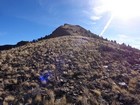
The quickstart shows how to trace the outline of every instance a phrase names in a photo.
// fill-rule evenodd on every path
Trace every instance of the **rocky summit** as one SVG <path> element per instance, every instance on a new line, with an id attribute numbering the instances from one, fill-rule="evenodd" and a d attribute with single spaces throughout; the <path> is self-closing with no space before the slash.
<path id="1" fill-rule="evenodd" d="M 66 36 L 72 35 L 73 36 L 92 36 L 92 33 L 89 31 L 88 31 L 80 26 L 79 25 L 75 25 L 65 24 L 64 25 L 59 27 L 53 32 L 52 33 L 50 36 L 53 37 Z"/>
<path id="2" fill-rule="evenodd" d="M 114 41 L 110 41 L 94 34 L 78 25 L 72 25 L 66 24 L 59 27 L 47 37 L 41 39 L 37 41 L 27 43 L 21 46 L 15 47 L 8 50 L 4 50 L 0 51 L 0 105 L 140 105 L 140 51 L 124 44 L 118 44 Z"/>

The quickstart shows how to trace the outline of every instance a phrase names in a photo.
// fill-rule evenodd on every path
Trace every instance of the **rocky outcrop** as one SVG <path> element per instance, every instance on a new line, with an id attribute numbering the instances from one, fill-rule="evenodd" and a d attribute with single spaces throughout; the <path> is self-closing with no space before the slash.
<path id="1" fill-rule="evenodd" d="M 100 37 L 94 34 L 89 31 L 88 31 L 82 27 L 78 25 L 75 25 L 65 24 L 59 27 L 54 31 L 52 33 L 50 36 L 50 37 L 54 37 L 67 36 L 80 36 L 91 37 L 95 36 L 93 37 Z"/>

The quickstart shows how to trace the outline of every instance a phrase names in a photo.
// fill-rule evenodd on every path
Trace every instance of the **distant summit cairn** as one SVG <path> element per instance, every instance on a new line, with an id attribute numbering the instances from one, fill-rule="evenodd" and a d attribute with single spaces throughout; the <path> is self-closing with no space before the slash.
<path id="1" fill-rule="evenodd" d="M 73 36 L 85 36 L 90 37 L 94 35 L 96 34 L 94 34 L 89 31 L 78 25 L 75 25 L 65 24 L 61 26 L 60 26 L 55 30 L 54 30 L 50 36 L 53 37 L 66 36 L 70 36 L 68 35 Z"/>

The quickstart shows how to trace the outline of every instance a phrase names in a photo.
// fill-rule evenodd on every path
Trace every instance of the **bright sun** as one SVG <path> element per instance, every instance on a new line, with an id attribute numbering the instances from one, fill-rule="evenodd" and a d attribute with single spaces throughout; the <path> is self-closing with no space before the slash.
<path id="1" fill-rule="evenodd" d="M 116 18 L 120 20 L 126 21 L 130 20 L 129 21 L 132 19 L 135 19 L 140 17 L 140 0 L 100 0 L 99 6 L 100 5 L 97 9 L 97 10 L 101 10 L 101 13 L 108 12 L 110 12 L 112 14 L 110 18 L 105 26 L 101 32 L 100 35 L 103 35 L 104 33 L 108 28 L 112 20 L 112 19 Z"/>
<path id="2" fill-rule="evenodd" d="M 102 0 L 102 3 L 109 12 L 111 12 L 114 17 L 122 19 L 127 20 L 138 17 L 140 16 L 140 0 Z"/>

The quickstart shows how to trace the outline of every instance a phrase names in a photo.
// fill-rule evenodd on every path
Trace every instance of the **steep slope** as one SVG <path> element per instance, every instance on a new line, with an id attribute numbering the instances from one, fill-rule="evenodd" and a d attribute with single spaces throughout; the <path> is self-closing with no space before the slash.
<path id="1" fill-rule="evenodd" d="M 34 105 L 94 105 L 140 105 L 140 97 L 140 51 L 124 45 L 119 45 L 115 43 L 98 38 L 86 36 L 86 34 L 80 35 L 84 32 L 80 28 L 76 31 L 81 34 L 73 35 L 72 31 L 63 29 L 63 31 L 71 33 L 68 35 L 62 34 L 54 31 L 51 36 L 52 38 L 41 40 L 35 43 L 29 43 L 23 46 L 0 52 L 0 103 L 5 105 L 10 104 L 17 105 L 21 104 Z M 72 28 L 75 29 L 72 25 L 66 25 Z M 59 34 L 62 37 L 58 37 Z"/>

